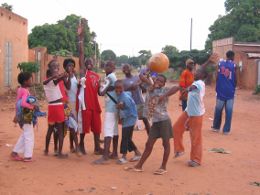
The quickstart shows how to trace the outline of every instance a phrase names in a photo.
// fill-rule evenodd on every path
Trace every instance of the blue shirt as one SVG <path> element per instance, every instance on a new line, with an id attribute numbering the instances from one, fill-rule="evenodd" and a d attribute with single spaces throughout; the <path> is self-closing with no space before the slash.
<path id="1" fill-rule="evenodd" d="M 123 91 L 118 97 L 118 103 L 121 102 L 125 105 L 124 106 L 122 110 L 121 108 L 119 111 L 120 118 L 122 121 L 122 127 L 125 127 L 134 126 L 136 122 L 137 118 L 137 112 L 136 105 L 134 101 L 131 96 L 131 92 L 127 92 Z"/>
<path id="2" fill-rule="evenodd" d="M 235 82 L 236 81 L 235 74 L 235 68 L 236 66 L 233 61 L 229 60 L 223 60 L 219 62 L 216 85 L 216 88 L 217 98 L 223 101 L 231 99 L 235 98 L 234 97 L 236 85 Z"/>

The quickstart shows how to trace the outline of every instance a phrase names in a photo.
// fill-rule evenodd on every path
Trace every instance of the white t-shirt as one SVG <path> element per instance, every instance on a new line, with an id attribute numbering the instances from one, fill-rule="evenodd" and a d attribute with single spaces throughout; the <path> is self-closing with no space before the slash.
<path id="1" fill-rule="evenodd" d="M 70 78 L 71 86 L 70 90 L 67 90 L 68 98 L 69 98 L 69 102 L 74 103 L 76 102 L 76 98 L 78 86 L 78 82 L 75 76 L 74 76 Z"/>
<path id="2" fill-rule="evenodd" d="M 48 102 L 52 102 L 62 98 L 63 97 L 60 89 L 58 84 L 56 85 L 55 85 L 53 80 L 51 80 L 51 81 L 47 83 L 47 84 L 42 87 L 44 87 L 45 95 L 47 99 Z"/>
<path id="3" fill-rule="evenodd" d="M 205 107 L 204 104 L 203 99 L 205 95 L 205 83 L 201 80 L 197 80 L 192 83 L 192 86 L 196 86 L 196 89 L 193 90 L 188 93 L 187 107 L 185 111 L 187 112 L 188 116 L 200 116 L 204 115 L 205 111 Z"/>

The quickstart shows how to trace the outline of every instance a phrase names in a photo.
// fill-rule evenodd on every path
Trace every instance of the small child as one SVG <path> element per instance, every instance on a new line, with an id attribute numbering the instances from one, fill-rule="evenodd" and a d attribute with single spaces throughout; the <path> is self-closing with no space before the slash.
<path id="1" fill-rule="evenodd" d="M 137 112 L 136 105 L 134 101 L 131 96 L 131 92 L 125 92 L 124 89 L 124 85 L 122 80 L 117 80 L 115 83 L 115 91 L 117 95 L 118 99 L 118 102 L 117 107 L 119 110 L 120 119 L 122 122 L 122 136 L 120 150 L 121 155 L 122 153 L 122 159 L 121 157 L 118 161 L 119 164 L 123 164 L 127 163 L 126 154 L 127 156 L 127 151 L 131 152 L 133 151 L 135 152 L 135 156 L 130 160 L 131 162 L 140 160 L 141 154 L 132 140 L 133 133 L 135 122 L 136 124 L 137 116 Z"/>
<path id="2" fill-rule="evenodd" d="M 33 121 L 33 113 L 34 105 L 32 105 L 26 102 L 28 97 L 29 97 L 30 93 L 28 89 L 32 84 L 32 76 L 30 73 L 26 72 L 20 72 L 18 76 L 18 82 L 21 86 L 18 88 L 16 102 L 21 101 L 22 113 L 20 120 L 16 117 L 13 122 L 19 122 L 20 126 L 23 130 L 11 154 L 11 159 L 17 161 L 31 162 L 32 160 L 34 144 L 34 140 Z M 20 157 L 18 153 L 22 153 L 24 154 L 24 158 Z"/>
<path id="3" fill-rule="evenodd" d="M 171 121 L 169 116 L 167 110 L 168 97 L 174 94 L 179 90 L 179 86 L 174 86 L 171 88 L 164 87 L 166 83 L 167 79 L 164 75 L 159 74 L 155 80 L 153 86 L 148 90 L 149 96 L 152 102 L 155 102 L 155 108 L 149 111 L 152 112 L 152 124 L 142 157 L 138 163 L 133 167 L 126 167 L 126 170 L 131 170 L 139 172 L 143 171 L 142 167 L 145 162 L 150 155 L 153 149 L 155 143 L 158 138 L 162 138 L 163 142 L 164 151 L 163 160 L 161 165 L 159 169 L 154 172 L 154 174 L 161 175 L 167 172 L 166 169 L 167 162 L 170 154 L 170 145 L 169 141 L 173 136 Z"/>
<path id="4" fill-rule="evenodd" d="M 194 77 L 195 80 L 192 84 L 187 90 L 188 92 L 188 96 L 187 107 L 175 123 L 173 127 L 174 131 L 174 143 L 175 157 L 178 157 L 184 154 L 183 138 L 183 134 L 186 129 L 190 130 L 191 146 L 190 161 L 188 161 L 188 166 L 193 167 L 200 166 L 202 157 L 202 126 L 203 116 L 205 112 L 205 106 L 204 108 L 203 98 L 205 94 L 205 84 L 203 80 L 207 77 L 207 73 L 204 68 L 200 68 L 196 70 Z"/>

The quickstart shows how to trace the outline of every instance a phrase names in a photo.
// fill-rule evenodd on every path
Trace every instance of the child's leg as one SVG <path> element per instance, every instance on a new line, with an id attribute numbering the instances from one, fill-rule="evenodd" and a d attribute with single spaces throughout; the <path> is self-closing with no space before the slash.
<path id="1" fill-rule="evenodd" d="M 53 132 L 54 146 L 54 151 L 55 155 L 58 154 L 58 136 L 59 138 L 58 133 L 57 127 L 55 128 L 54 128 Z"/>
<path id="2" fill-rule="evenodd" d="M 99 155 L 103 154 L 104 151 L 103 150 L 100 146 L 100 133 L 93 133 L 94 139 L 94 150 L 95 154 L 99 154 Z"/>
<path id="3" fill-rule="evenodd" d="M 24 153 L 24 157 L 25 159 L 29 159 L 32 158 L 34 145 L 34 134 L 33 125 L 31 124 L 25 124 L 23 125 L 24 137 L 25 138 L 24 141 L 25 149 Z"/>
<path id="4" fill-rule="evenodd" d="M 190 158 L 191 160 L 197 162 L 195 163 L 201 164 L 202 154 L 202 134 L 201 129 L 202 131 L 202 126 L 203 116 L 198 116 L 194 117 L 190 117 L 189 126 L 190 124 L 190 128 L 191 146 L 191 151 Z"/>
<path id="5" fill-rule="evenodd" d="M 130 137 L 130 132 L 132 127 L 123 127 L 122 130 L 122 135 L 120 149 L 120 153 L 124 155 L 122 156 L 125 156 L 125 158 L 128 150 L 128 144 Z"/>
<path id="6" fill-rule="evenodd" d="M 113 149 L 111 157 L 113 158 L 117 158 L 118 156 L 118 143 L 119 137 L 120 136 L 117 135 L 113 136 Z"/>
<path id="7" fill-rule="evenodd" d="M 186 112 L 183 112 L 177 120 L 173 126 L 174 142 L 174 151 L 175 153 L 180 152 L 184 152 L 183 139 L 183 134 L 185 131 L 185 126 L 184 126 L 186 121 L 188 118 L 188 116 Z"/>
<path id="8" fill-rule="evenodd" d="M 164 139 L 163 142 L 164 151 L 163 160 L 160 168 L 164 170 L 166 170 L 166 165 L 168 161 L 170 153 L 170 144 L 169 139 Z"/>
<path id="9" fill-rule="evenodd" d="M 81 153 L 85 155 L 86 153 L 84 143 L 85 133 L 80 133 L 80 139 L 79 148 Z"/>
<path id="10" fill-rule="evenodd" d="M 150 128 L 150 124 L 147 118 L 143 117 L 145 118 L 142 119 L 145 126 L 145 128 L 148 136 L 149 134 Z"/>
<path id="11" fill-rule="evenodd" d="M 49 123 L 47 132 L 46 136 L 45 145 L 45 152 L 44 150 L 45 154 L 48 154 L 49 149 L 49 145 L 52 133 L 54 130 L 54 125 L 50 125 Z M 55 136 L 54 139 L 55 141 Z"/>
<path id="12" fill-rule="evenodd" d="M 128 151 L 130 152 L 134 151 L 136 156 L 141 156 L 141 154 L 139 150 L 137 148 L 132 139 L 133 136 L 134 126 L 130 127 L 129 128 L 130 132 L 129 132 L 128 147 Z"/>
<path id="13" fill-rule="evenodd" d="M 24 139 L 25 140 L 24 132 L 23 130 L 16 144 L 13 149 L 12 153 L 11 154 L 12 157 L 18 156 L 18 153 L 24 153 L 25 148 L 24 141 L 25 143 Z"/>
<path id="14" fill-rule="evenodd" d="M 154 145 L 157 139 L 155 138 L 148 138 L 148 141 L 146 143 L 145 149 L 140 160 L 139 161 L 135 166 L 136 169 L 142 169 L 142 167 L 144 163 L 150 155 L 152 151 Z"/>
<path id="15" fill-rule="evenodd" d="M 75 133 L 74 129 L 72 129 L 70 128 L 69 138 L 70 146 L 70 150 L 71 152 L 75 152 L 74 146 L 73 143 L 75 141 L 75 137 L 74 139 L 75 136 L 74 133 Z"/>
<path id="16" fill-rule="evenodd" d="M 58 141 L 59 139 L 58 143 L 59 141 L 58 153 L 58 157 L 62 157 L 60 158 L 67 156 L 63 154 L 62 153 L 63 144 L 64 138 L 64 128 L 63 130 L 64 126 L 64 123 L 58 123 L 56 124 L 58 131 Z"/>
<path id="17" fill-rule="evenodd" d="M 75 146 L 75 152 L 77 152 L 78 154 L 79 150 L 79 146 L 78 141 L 77 132 L 74 132 L 76 131 L 72 128 L 70 128 L 70 137 L 72 138 L 69 138 L 73 140 L 71 141 L 74 142 Z M 73 147 L 73 143 L 72 144 Z M 74 147 L 73 148 L 74 150 Z"/>

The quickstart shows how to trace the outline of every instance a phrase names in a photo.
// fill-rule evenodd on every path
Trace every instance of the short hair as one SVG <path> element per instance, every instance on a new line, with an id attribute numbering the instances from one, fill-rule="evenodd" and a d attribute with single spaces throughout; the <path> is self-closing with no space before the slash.
<path id="1" fill-rule="evenodd" d="M 67 65 L 71 63 L 71 65 L 72 63 L 75 68 L 75 60 L 71 58 L 68 58 L 64 60 L 63 64 L 63 68 L 66 69 Z"/>
<path id="2" fill-rule="evenodd" d="M 158 74 L 157 77 L 158 79 L 158 77 L 162 77 L 164 80 L 164 82 L 167 82 L 167 80 L 166 76 L 162 74 Z"/>
<path id="3" fill-rule="evenodd" d="M 123 85 L 123 80 L 119 79 L 120 80 L 116 80 L 114 85 L 116 86 L 117 85 Z"/>
<path id="4" fill-rule="evenodd" d="M 90 64 L 93 65 L 93 60 L 90 58 L 86 58 L 84 64 L 86 66 Z"/>
<path id="5" fill-rule="evenodd" d="M 195 71 L 200 71 L 200 72 L 203 76 L 204 80 L 205 79 L 207 78 L 209 73 L 207 69 L 208 68 L 200 67 Z"/>
<path id="6" fill-rule="evenodd" d="M 51 77 L 51 70 L 49 69 L 47 69 L 46 74 L 47 79 L 48 78 Z"/>
<path id="7" fill-rule="evenodd" d="M 230 50 L 226 52 L 226 57 L 229 58 L 233 58 L 235 55 L 235 53 L 231 50 Z"/>
<path id="8" fill-rule="evenodd" d="M 194 64 L 194 61 L 193 60 L 189 58 L 190 59 L 187 59 L 185 63 L 186 65 L 193 64 Z"/>
<path id="9" fill-rule="evenodd" d="M 49 69 L 51 65 L 51 64 L 55 62 L 59 62 L 55 59 L 54 59 L 50 61 L 47 66 L 48 66 Z"/>
<path id="10" fill-rule="evenodd" d="M 22 85 L 24 84 L 24 82 L 29 80 L 32 76 L 32 74 L 28 72 L 23 72 L 19 73 L 19 74 L 17 78 L 19 84 Z"/>

